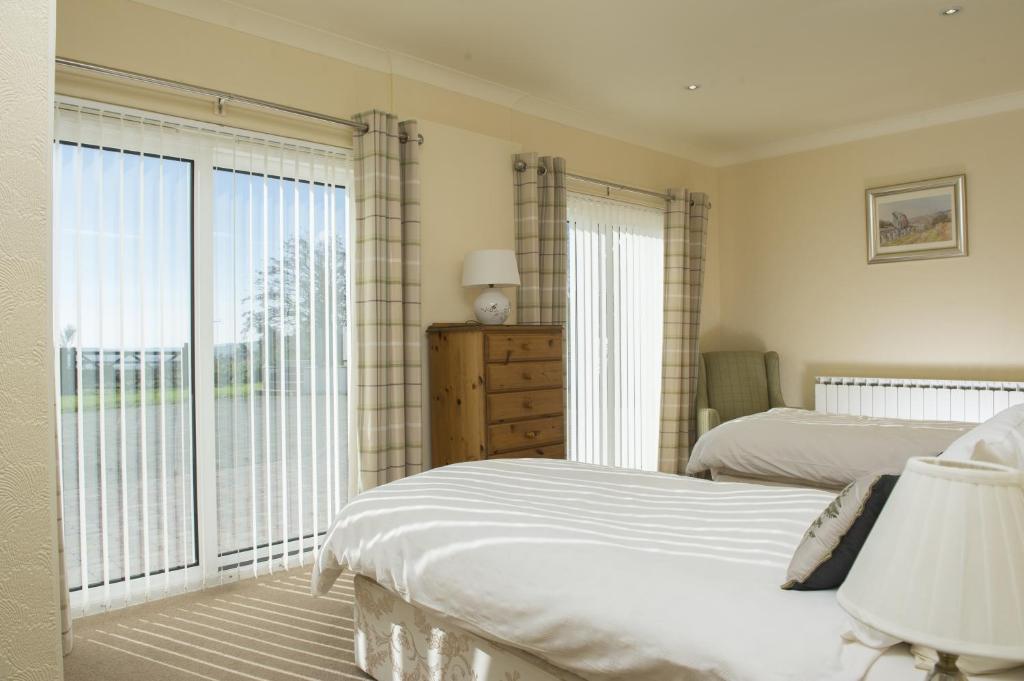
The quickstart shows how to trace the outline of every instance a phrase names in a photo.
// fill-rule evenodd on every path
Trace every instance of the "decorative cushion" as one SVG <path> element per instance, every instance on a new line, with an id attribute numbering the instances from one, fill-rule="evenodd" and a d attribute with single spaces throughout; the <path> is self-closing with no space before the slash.
<path id="1" fill-rule="evenodd" d="M 820 590 L 837 588 L 842 584 L 900 476 L 883 474 L 860 478 L 843 489 L 807 530 L 790 563 L 783 589 L 804 590 Z"/>

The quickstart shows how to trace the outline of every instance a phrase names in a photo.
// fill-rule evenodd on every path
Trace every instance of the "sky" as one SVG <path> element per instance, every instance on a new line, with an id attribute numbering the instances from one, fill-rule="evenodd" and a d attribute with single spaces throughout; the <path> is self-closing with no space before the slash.
<path id="1" fill-rule="evenodd" d="M 950 209 L 951 200 L 948 190 L 943 190 L 941 194 L 904 199 L 896 197 L 886 197 L 885 201 L 879 201 L 880 218 L 890 220 L 893 211 L 903 212 L 912 220 L 916 217 Z"/>
<path id="2" fill-rule="evenodd" d="M 192 187 L 197 171 L 192 161 L 141 157 L 137 154 L 60 144 L 55 151 L 54 254 L 55 336 L 59 345 L 65 328 L 75 329 L 71 344 L 87 347 L 181 347 L 191 336 L 192 278 Z M 337 188 L 333 207 L 326 204 L 325 186 L 220 170 L 213 170 L 213 256 L 212 289 L 215 345 L 242 340 L 243 313 L 253 280 L 264 265 L 264 227 L 267 233 L 268 259 L 280 254 L 281 243 L 294 236 L 296 222 L 303 238 L 311 237 L 322 246 L 328 237 L 326 216 L 333 210 L 335 223 L 345 225 L 345 188 Z"/>

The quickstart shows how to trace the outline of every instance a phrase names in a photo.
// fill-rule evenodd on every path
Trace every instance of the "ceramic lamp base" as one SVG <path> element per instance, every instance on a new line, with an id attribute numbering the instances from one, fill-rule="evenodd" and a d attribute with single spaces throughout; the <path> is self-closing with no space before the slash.
<path id="1" fill-rule="evenodd" d="M 497 325 L 504 324 L 510 313 L 510 301 L 501 291 L 495 288 L 487 288 L 477 298 L 474 304 L 474 309 L 477 320 L 483 324 L 492 324 Z"/>

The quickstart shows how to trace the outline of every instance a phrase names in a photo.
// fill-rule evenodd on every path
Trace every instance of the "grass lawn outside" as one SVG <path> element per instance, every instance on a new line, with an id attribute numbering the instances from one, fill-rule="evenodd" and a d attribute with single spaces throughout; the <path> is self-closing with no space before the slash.
<path id="1" fill-rule="evenodd" d="M 250 392 L 250 383 L 233 385 L 217 386 L 214 391 L 216 398 L 249 396 Z M 104 408 L 121 408 L 121 390 L 112 386 L 104 389 Z M 84 395 L 81 407 L 85 410 L 96 410 L 100 404 L 100 397 L 98 388 Z M 163 396 L 164 404 L 175 404 L 180 402 L 184 396 L 181 387 L 171 387 L 165 389 Z M 72 395 L 61 395 L 61 412 L 72 412 L 78 410 L 78 396 Z M 136 389 L 126 390 L 125 399 L 125 406 L 132 407 L 142 405 L 142 392 Z M 160 404 L 161 395 L 159 388 L 148 388 L 145 392 L 145 402 L 147 406 L 155 406 Z M 258 394 L 263 392 L 263 386 L 262 382 L 251 384 L 252 392 Z"/>

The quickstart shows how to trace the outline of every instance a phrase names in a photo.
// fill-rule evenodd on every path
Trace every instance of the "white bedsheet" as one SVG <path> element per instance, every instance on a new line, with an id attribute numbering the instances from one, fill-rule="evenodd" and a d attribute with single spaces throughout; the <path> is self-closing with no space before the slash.
<path id="1" fill-rule="evenodd" d="M 853 681 L 861 679 L 881 652 L 841 638 L 846 620 L 833 591 L 799 592 L 779 589 L 792 553 L 810 522 L 835 496 L 824 492 L 719 482 L 547 460 L 508 460 L 451 465 L 398 481 L 360 495 L 346 506 L 330 531 L 313 572 L 313 592 L 326 593 L 343 567 L 371 578 L 416 605 L 447 616 L 486 638 L 521 648 L 588 679 L 785 681 Z"/>
<path id="2" fill-rule="evenodd" d="M 774 481 L 792 480 L 801 484 L 838 489 L 863 476 L 878 473 L 900 473 L 908 459 L 914 456 L 935 456 L 976 424 L 935 421 L 915 421 L 846 415 L 833 415 L 792 408 L 777 408 L 765 412 L 728 421 L 705 433 L 695 445 L 687 466 L 687 474 L 697 474 L 707 471 L 717 478 L 719 474 L 763 478 Z"/>

